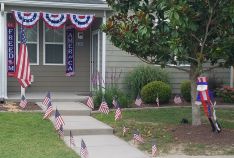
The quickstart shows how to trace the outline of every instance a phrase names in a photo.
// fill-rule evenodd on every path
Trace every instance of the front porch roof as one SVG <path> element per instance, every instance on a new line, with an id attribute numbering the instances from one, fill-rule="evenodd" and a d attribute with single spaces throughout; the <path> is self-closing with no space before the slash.
<path id="1" fill-rule="evenodd" d="M 4 3 L 5 5 L 24 6 L 34 7 L 34 6 L 39 7 L 43 7 L 60 8 L 66 8 L 81 9 L 100 10 L 110 10 L 106 1 L 102 0 L 0 0 L 0 3 Z"/>

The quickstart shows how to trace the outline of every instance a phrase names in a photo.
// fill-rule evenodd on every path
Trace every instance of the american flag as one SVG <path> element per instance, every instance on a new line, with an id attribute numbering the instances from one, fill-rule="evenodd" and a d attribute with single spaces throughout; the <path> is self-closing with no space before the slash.
<path id="1" fill-rule="evenodd" d="M 133 138 L 134 142 L 136 141 L 142 143 L 144 143 L 144 140 L 139 133 L 140 132 L 136 132 L 133 134 Z"/>
<path id="2" fill-rule="evenodd" d="M 135 101 L 135 105 L 140 106 L 142 105 L 142 100 L 139 94 L 138 95 Z"/>
<path id="3" fill-rule="evenodd" d="M 126 128 L 124 125 L 123 130 L 123 136 L 125 136 L 125 134 L 129 129 L 130 128 Z"/>
<path id="4" fill-rule="evenodd" d="M 157 152 L 157 147 L 155 143 L 153 144 L 152 145 L 152 157 L 155 157 Z"/>
<path id="5" fill-rule="evenodd" d="M 49 102 L 51 102 L 51 99 L 50 92 L 48 92 L 42 103 L 43 105 L 48 106 Z"/>
<path id="6" fill-rule="evenodd" d="M 177 104 L 181 104 L 182 102 L 181 97 L 178 95 L 177 94 L 174 98 L 174 103 Z"/>
<path id="7" fill-rule="evenodd" d="M 156 102 L 156 103 L 159 108 L 160 103 L 159 105 L 159 98 L 157 93 Z"/>
<path id="8" fill-rule="evenodd" d="M 120 108 L 120 104 L 119 106 L 118 101 L 116 106 L 117 108 L 115 112 L 115 121 L 122 118 L 122 113 Z"/>
<path id="9" fill-rule="evenodd" d="M 23 108 L 25 108 L 27 104 L 27 101 L 24 95 L 22 95 L 21 100 L 19 106 Z"/>
<path id="10" fill-rule="evenodd" d="M 58 131 L 59 137 L 62 138 L 64 137 L 64 133 L 63 126 L 60 126 L 59 130 Z"/>
<path id="11" fill-rule="evenodd" d="M 23 88 L 24 88 L 28 87 L 31 83 L 32 75 L 31 77 L 30 64 L 28 55 L 27 44 L 26 46 L 27 39 L 26 41 L 25 31 L 23 27 L 23 25 L 20 30 L 20 35 L 21 41 L 18 55 L 18 59 L 17 63 L 15 76 L 18 80 L 18 81 Z"/>
<path id="12" fill-rule="evenodd" d="M 64 121 L 60 114 L 58 110 L 56 108 L 55 117 L 55 127 L 57 131 L 61 126 L 65 125 Z"/>
<path id="13" fill-rule="evenodd" d="M 80 152 L 81 158 L 88 158 L 88 154 L 89 156 L 88 151 L 86 145 L 83 139 L 81 141 L 81 147 Z"/>
<path id="14" fill-rule="evenodd" d="M 99 111 L 103 113 L 108 114 L 109 112 L 109 108 L 107 103 L 105 103 L 107 102 L 103 100 L 99 108 Z"/>
<path id="15" fill-rule="evenodd" d="M 94 105 L 92 96 L 89 96 L 87 99 L 87 100 L 86 104 L 89 108 L 94 109 Z"/>
<path id="16" fill-rule="evenodd" d="M 115 108 L 117 107 L 117 101 L 114 97 L 112 103 Z"/>
<path id="17" fill-rule="evenodd" d="M 74 138 L 71 131 L 70 132 L 70 148 L 71 146 L 75 147 L 76 146 L 75 143 Z"/>
<path id="18" fill-rule="evenodd" d="M 43 119 L 45 119 L 51 116 L 52 112 L 53 111 L 51 102 L 49 102 L 46 110 L 44 115 Z"/>

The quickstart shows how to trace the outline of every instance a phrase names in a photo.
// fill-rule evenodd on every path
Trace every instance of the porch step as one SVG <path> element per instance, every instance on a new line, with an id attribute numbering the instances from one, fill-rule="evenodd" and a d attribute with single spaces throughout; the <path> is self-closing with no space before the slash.
<path id="1" fill-rule="evenodd" d="M 75 136 L 82 135 L 109 135 L 113 134 L 113 128 L 89 116 L 62 116 L 64 120 L 65 124 L 63 128 L 64 130 L 64 134 L 65 136 L 69 136 L 71 130 L 73 135 Z M 56 122 L 54 121 L 54 117 L 51 118 L 52 122 Z"/>
<path id="2" fill-rule="evenodd" d="M 78 154 L 80 154 L 81 139 L 83 139 L 87 147 L 88 152 L 89 154 L 89 158 L 137 158 L 149 158 L 149 156 L 148 156 L 139 150 L 134 147 L 129 145 L 128 143 L 113 135 L 90 135 L 86 136 L 74 136 L 74 141 L 76 145 L 76 147 L 72 147 L 74 151 Z M 70 137 L 65 135 L 64 139 L 65 143 L 69 146 L 70 146 Z"/>
<path id="3" fill-rule="evenodd" d="M 78 102 L 52 102 L 53 109 L 53 113 L 52 116 L 53 116 L 56 109 L 56 108 L 58 109 L 60 114 L 63 116 L 89 116 L 91 112 L 91 111 L 87 106 L 82 103 Z M 35 103 L 40 106 L 45 112 L 46 108 L 41 102 L 40 102 Z"/>

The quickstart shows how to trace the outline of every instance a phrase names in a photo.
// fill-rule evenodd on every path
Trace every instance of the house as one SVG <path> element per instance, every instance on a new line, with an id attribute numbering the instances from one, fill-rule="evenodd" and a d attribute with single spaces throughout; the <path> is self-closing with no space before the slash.
<path id="1" fill-rule="evenodd" d="M 104 87 L 113 81 L 113 73 L 121 74 L 118 83 L 122 88 L 124 84 L 123 77 L 131 70 L 142 63 L 139 59 L 124 52 L 113 46 L 104 33 L 100 31 L 100 26 L 105 23 L 106 19 L 112 12 L 104 0 L 0 0 L 1 5 L 0 22 L 0 98 L 7 99 L 10 94 L 20 94 L 21 88 L 16 79 L 12 76 L 18 52 L 18 48 L 20 41 L 19 35 L 20 25 L 20 19 L 23 15 L 29 18 L 27 22 L 30 28 L 26 28 L 27 43 L 33 80 L 31 86 L 26 89 L 26 93 L 33 93 L 50 91 L 55 92 L 74 92 L 81 95 L 83 94 L 87 95 L 96 85 L 92 82 L 94 77 L 98 75 L 100 77 L 102 86 Z M 180 71 L 173 69 L 166 69 L 170 72 L 170 78 L 174 93 L 178 93 L 181 80 L 188 79 L 188 75 Z M 77 16 L 84 16 L 81 18 L 90 18 L 95 17 L 93 21 L 86 20 L 84 24 L 83 28 L 79 28 L 73 23 L 71 19 L 72 15 Z M 229 69 L 218 69 L 217 74 L 223 78 L 225 83 L 229 83 Z M 71 59 L 67 59 L 69 50 L 68 46 L 69 38 L 67 34 L 69 30 L 73 30 L 72 35 L 72 55 Z M 64 23 L 60 26 L 56 26 L 56 24 L 46 20 L 46 17 L 59 18 L 58 23 Z M 66 18 L 60 16 L 65 16 L 66 13 Z M 17 22 L 17 17 L 19 18 Z"/>

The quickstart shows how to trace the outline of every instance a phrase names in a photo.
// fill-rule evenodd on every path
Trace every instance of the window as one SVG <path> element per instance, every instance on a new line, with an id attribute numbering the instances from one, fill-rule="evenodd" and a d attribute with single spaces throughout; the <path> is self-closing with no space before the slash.
<path id="1" fill-rule="evenodd" d="M 32 28 L 28 29 L 29 28 L 25 28 L 25 32 L 27 40 L 27 45 L 29 56 L 30 65 L 39 65 L 39 43 L 38 45 L 39 41 L 39 33 L 38 24 L 36 25 Z M 18 43 L 17 52 L 18 52 L 20 44 L 20 26 L 18 26 L 17 31 L 18 36 L 17 37 L 17 45 Z"/>
<path id="2" fill-rule="evenodd" d="M 45 24 L 44 27 L 44 57 L 43 59 L 44 65 L 65 65 L 65 52 L 64 35 L 64 29 L 52 29 L 45 27 Z"/>

